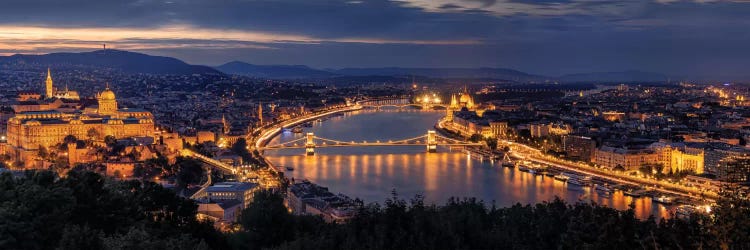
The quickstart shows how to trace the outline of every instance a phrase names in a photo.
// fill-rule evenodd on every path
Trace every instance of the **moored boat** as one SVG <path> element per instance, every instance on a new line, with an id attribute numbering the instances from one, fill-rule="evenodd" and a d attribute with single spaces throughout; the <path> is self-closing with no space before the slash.
<path id="1" fill-rule="evenodd" d="M 530 172 L 531 169 L 529 167 L 522 164 L 519 164 L 518 166 L 518 170 L 524 172 Z"/>
<path id="2" fill-rule="evenodd" d="M 674 197 L 663 195 L 656 195 L 652 196 L 652 201 L 659 203 L 666 204 L 664 205 L 669 205 L 674 203 Z"/>
<path id="3" fill-rule="evenodd" d="M 585 186 L 585 184 L 579 179 L 574 177 L 570 177 L 567 181 L 568 184 L 571 184 L 581 186 Z"/>
<path id="4" fill-rule="evenodd" d="M 299 126 L 292 128 L 291 132 L 292 131 L 294 133 L 302 133 L 303 131 L 304 130 L 300 127 Z"/>
<path id="5" fill-rule="evenodd" d="M 516 167 L 514 166 L 516 165 L 511 162 L 503 161 L 501 165 L 503 167 L 512 168 Z"/>
<path id="6" fill-rule="evenodd" d="M 561 181 L 566 182 L 571 178 L 563 173 L 559 173 L 561 174 L 554 175 L 554 179 L 557 180 Z"/>

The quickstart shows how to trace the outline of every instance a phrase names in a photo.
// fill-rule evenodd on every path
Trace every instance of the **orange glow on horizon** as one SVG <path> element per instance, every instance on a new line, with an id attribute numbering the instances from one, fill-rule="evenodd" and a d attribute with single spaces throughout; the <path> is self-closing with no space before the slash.
<path id="1" fill-rule="evenodd" d="M 303 35 L 230 29 L 216 29 L 202 28 L 189 25 L 175 25 L 152 28 L 129 28 L 107 27 L 78 28 L 58 27 L 24 26 L 0 25 L 0 54 L 28 53 L 32 54 L 47 53 L 51 51 L 66 50 L 88 50 L 101 48 L 103 42 L 115 49 L 132 50 L 140 50 L 178 48 L 196 48 L 213 49 L 232 48 L 275 49 L 272 44 L 283 43 L 305 43 L 316 44 L 326 42 L 381 44 L 411 44 L 434 45 L 474 45 L 480 42 L 472 40 L 407 40 L 372 38 L 337 38 L 329 39 Z"/>

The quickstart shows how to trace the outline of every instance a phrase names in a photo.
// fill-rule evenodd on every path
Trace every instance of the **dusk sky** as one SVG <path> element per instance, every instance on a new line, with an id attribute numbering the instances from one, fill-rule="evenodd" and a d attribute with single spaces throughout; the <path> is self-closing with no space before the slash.
<path id="1" fill-rule="evenodd" d="M 632 69 L 684 75 L 745 76 L 750 60 L 750 1 L 690 1 L 668 0 L 643 1 L 573 0 L 562 1 L 540 0 L 405 0 L 401 1 L 371 0 L 131 0 L 106 1 L 98 0 L 3 0 L 0 7 L 0 54 L 30 53 L 34 54 L 61 51 L 89 51 L 101 48 L 103 42 L 111 48 L 177 57 L 193 64 L 216 65 L 235 60 L 258 64 L 303 64 L 319 68 L 399 66 L 418 67 L 507 67 L 536 74 L 555 75 L 584 72 L 628 70 Z"/>

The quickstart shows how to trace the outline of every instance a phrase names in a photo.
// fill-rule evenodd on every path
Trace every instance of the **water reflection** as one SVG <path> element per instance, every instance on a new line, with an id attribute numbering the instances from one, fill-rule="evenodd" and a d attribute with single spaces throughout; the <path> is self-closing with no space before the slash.
<path id="1" fill-rule="evenodd" d="M 591 202 L 619 209 L 627 209 L 632 202 L 635 206 L 635 214 L 642 219 L 652 214 L 658 217 L 665 217 L 674 210 L 652 202 L 650 198 L 633 199 L 619 191 L 603 196 L 593 188 L 576 186 L 559 181 L 547 176 L 537 175 L 501 167 L 499 162 L 479 161 L 459 152 L 452 152 L 447 148 L 439 148 L 438 153 L 425 153 L 423 145 L 403 147 L 316 148 L 316 156 L 305 156 L 303 150 L 291 150 L 267 151 L 268 158 L 276 164 L 296 169 L 287 173 L 288 178 L 307 179 L 328 187 L 333 192 L 360 198 L 368 202 L 382 202 L 391 195 L 391 190 L 396 189 L 402 198 L 409 198 L 421 193 L 428 202 L 443 203 L 450 197 L 476 197 L 499 206 L 510 206 L 518 203 L 525 204 L 553 200 L 556 196 L 572 202 L 580 201 Z M 319 122 L 307 130 L 321 137 L 349 141 L 401 139 L 418 136 L 426 133 L 443 114 L 438 112 L 366 112 L 352 112 L 342 117 L 336 117 L 324 122 L 324 126 Z M 274 139 L 271 144 L 297 139 L 302 135 L 286 133 Z"/>

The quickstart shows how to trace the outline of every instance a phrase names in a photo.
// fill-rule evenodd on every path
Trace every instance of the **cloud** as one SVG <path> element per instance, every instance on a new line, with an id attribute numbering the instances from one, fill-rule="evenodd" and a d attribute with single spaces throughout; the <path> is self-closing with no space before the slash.
<path id="1" fill-rule="evenodd" d="M 180 48 L 203 49 L 274 49 L 275 44 L 291 43 L 308 44 L 327 42 L 370 44 L 411 44 L 434 45 L 472 45 L 480 42 L 469 40 L 400 40 L 396 39 L 346 38 L 328 39 L 299 35 L 279 34 L 241 30 L 200 28 L 191 26 L 181 25 L 153 28 L 120 28 L 104 27 L 82 28 L 53 27 L 15 26 L 0 26 L 0 50 L 6 54 L 11 53 L 35 53 L 68 49 L 76 50 L 98 48 L 105 42 L 112 48 L 131 50 L 175 49 Z"/>
<path id="2" fill-rule="evenodd" d="M 416 66 L 429 63 L 456 66 L 497 66 L 518 67 L 536 73 L 595 70 L 600 71 L 618 70 L 622 67 L 672 71 L 693 67 L 697 62 L 723 59 L 734 62 L 750 60 L 741 58 L 742 53 L 715 53 L 717 43 L 725 46 L 727 51 L 743 52 L 750 39 L 746 34 L 750 4 L 741 1 L 653 0 L 271 0 L 123 0 L 116 1 L 83 0 L 4 0 L 0 10 L 0 53 L 42 53 L 51 51 L 97 49 L 105 42 L 112 47 L 186 57 L 196 63 L 260 58 L 275 63 L 305 63 L 327 67 L 369 65 L 387 66 L 401 63 Z M 727 68 L 719 61 L 711 69 Z"/>

